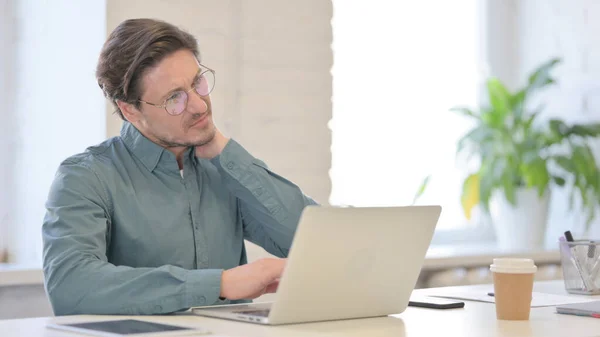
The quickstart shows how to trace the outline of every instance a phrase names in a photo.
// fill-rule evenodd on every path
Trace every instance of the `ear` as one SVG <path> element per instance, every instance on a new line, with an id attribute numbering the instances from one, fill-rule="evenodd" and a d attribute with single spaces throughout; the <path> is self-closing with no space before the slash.
<path id="1" fill-rule="evenodd" d="M 141 112 L 132 104 L 123 101 L 117 100 L 116 103 L 126 120 L 133 124 L 139 120 L 141 116 Z"/>

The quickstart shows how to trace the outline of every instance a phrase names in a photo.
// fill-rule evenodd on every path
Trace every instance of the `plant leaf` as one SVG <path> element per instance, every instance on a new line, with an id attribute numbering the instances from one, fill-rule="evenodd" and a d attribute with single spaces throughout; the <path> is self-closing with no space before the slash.
<path id="1" fill-rule="evenodd" d="M 429 182 L 431 175 L 427 175 L 429 176 L 425 177 L 418 189 L 417 192 L 414 197 L 413 200 L 412 204 L 415 204 L 417 200 L 424 192 Z"/>
<path id="2" fill-rule="evenodd" d="M 491 196 L 493 190 L 496 185 L 500 185 L 500 181 L 501 177 L 500 175 L 496 177 L 495 174 L 494 169 L 498 160 L 496 157 L 488 157 L 483 160 L 479 173 L 480 181 L 479 191 L 480 197 L 480 202 L 484 207 L 486 211 L 489 211 L 489 203 Z"/>
<path id="3" fill-rule="evenodd" d="M 581 197 L 583 210 L 588 212 L 588 216 L 586 222 L 586 227 L 589 226 L 595 215 L 595 210 L 598 205 L 599 190 L 600 174 L 598 170 L 594 156 L 590 148 L 587 144 L 573 146 L 573 153 L 572 151 L 574 165 L 576 169 L 573 173 L 575 176 L 575 185 Z"/>
<path id="4" fill-rule="evenodd" d="M 512 107 L 512 103 L 513 99 L 510 93 L 500 80 L 496 78 L 492 78 L 487 81 L 487 87 L 489 95 L 490 102 L 492 109 L 487 113 L 491 114 L 494 123 L 503 124 L 505 119 Z"/>
<path id="5" fill-rule="evenodd" d="M 529 131 L 535 119 L 541 110 L 542 109 L 538 109 L 528 117 L 525 121 L 523 125 L 525 133 L 527 133 L 527 131 Z"/>
<path id="6" fill-rule="evenodd" d="M 582 201 L 582 206 L 584 207 L 588 205 L 588 195 L 587 195 L 585 187 L 582 181 L 581 180 L 576 178 L 575 183 L 575 185 L 579 191 Z"/>
<path id="7" fill-rule="evenodd" d="M 566 133 L 567 136 L 576 135 L 582 137 L 596 137 L 600 136 L 600 123 L 595 123 L 597 124 L 586 125 L 582 125 L 578 124 L 574 125 L 567 130 Z"/>
<path id="8" fill-rule="evenodd" d="M 465 180 L 463 184 L 463 189 L 461 198 L 461 202 L 465 216 L 469 220 L 471 219 L 472 209 L 478 204 L 480 200 L 479 195 L 479 188 L 480 190 L 479 181 L 479 174 L 475 173 L 468 176 Z"/>
<path id="9" fill-rule="evenodd" d="M 516 189 L 514 183 L 514 182 L 511 176 L 507 174 L 506 174 L 502 177 L 502 181 L 504 189 L 504 193 L 507 200 L 511 204 L 516 207 Z"/>
<path id="10" fill-rule="evenodd" d="M 457 145 L 457 149 L 456 153 L 458 154 L 464 150 L 464 149 L 468 142 L 477 147 L 481 147 L 482 144 L 492 139 L 493 137 L 493 132 L 489 128 L 484 125 L 481 125 L 476 127 L 471 130 L 458 141 Z"/>
<path id="11" fill-rule="evenodd" d="M 586 227 L 589 227 L 590 223 L 591 224 L 595 217 L 595 212 L 596 208 L 594 207 L 589 207 L 588 211 L 588 215 L 585 223 Z"/>
<path id="12" fill-rule="evenodd" d="M 518 91 L 515 95 L 511 96 L 511 108 L 515 116 L 515 120 L 520 120 L 523 115 L 525 108 L 525 101 L 527 92 L 526 89 L 521 89 L 523 90 Z"/>
<path id="13" fill-rule="evenodd" d="M 480 119 L 480 118 L 474 111 L 467 107 L 462 107 L 458 106 L 460 107 L 454 107 L 449 110 L 455 112 L 456 112 L 466 116 L 471 117 L 478 119 Z"/>
<path id="14" fill-rule="evenodd" d="M 550 177 L 545 160 L 538 156 L 534 160 L 527 162 L 523 163 L 521 167 L 521 171 L 525 180 L 527 187 L 537 188 L 539 196 L 542 196 L 550 180 Z"/>
<path id="15" fill-rule="evenodd" d="M 567 135 L 569 130 L 568 126 L 561 120 L 555 119 L 551 119 L 549 122 L 551 132 L 555 134 L 563 137 Z"/>
<path id="16" fill-rule="evenodd" d="M 570 173 L 574 173 L 575 169 L 575 165 L 572 163 L 571 159 L 563 155 L 557 155 L 559 156 L 554 156 L 553 158 L 559 166 L 565 170 Z"/>
<path id="17" fill-rule="evenodd" d="M 529 76 L 528 81 L 527 91 L 532 92 L 542 88 L 555 82 L 550 76 L 550 72 L 557 64 L 561 62 L 561 58 L 554 58 L 540 66 Z"/>
<path id="18" fill-rule="evenodd" d="M 561 187 L 565 185 L 566 181 L 565 179 L 557 176 L 553 176 L 552 178 L 557 185 Z"/>
<path id="19" fill-rule="evenodd" d="M 587 128 L 588 132 L 591 137 L 596 137 L 600 136 L 600 123 L 595 123 L 593 124 L 589 124 L 585 126 Z"/>
<path id="20" fill-rule="evenodd" d="M 548 121 L 549 128 L 548 132 L 544 132 L 544 143 L 546 147 L 552 146 L 553 145 L 562 143 L 567 135 L 569 129 L 567 125 L 563 121 L 555 119 L 552 119 Z"/>
<path id="21" fill-rule="evenodd" d="M 588 154 L 589 148 L 586 152 L 586 148 L 582 146 L 574 146 L 572 153 L 572 161 L 576 169 L 577 170 L 573 173 L 577 175 L 584 188 L 585 184 L 589 182 L 590 175 L 593 175 L 593 171 L 595 168 L 595 164 L 592 153 Z"/>

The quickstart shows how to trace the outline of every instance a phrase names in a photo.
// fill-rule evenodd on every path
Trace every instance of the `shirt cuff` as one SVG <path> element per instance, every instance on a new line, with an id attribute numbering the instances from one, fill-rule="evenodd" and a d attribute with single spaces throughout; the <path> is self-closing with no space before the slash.
<path id="1" fill-rule="evenodd" d="M 190 270 L 186 281 L 185 296 L 184 300 L 185 306 L 189 308 L 193 307 L 211 305 L 222 302 L 219 298 L 221 290 L 221 281 L 223 270 L 221 269 L 201 269 L 199 270 Z"/>

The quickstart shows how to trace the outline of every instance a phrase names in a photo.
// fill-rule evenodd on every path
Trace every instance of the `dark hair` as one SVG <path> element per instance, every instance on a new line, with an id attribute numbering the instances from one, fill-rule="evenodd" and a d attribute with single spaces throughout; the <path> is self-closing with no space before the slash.
<path id="1" fill-rule="evenodd" d="M 142 93 L 141 82 L 142 77 L 146 70 L 155 66 L 163 59 L 174 52 L 183 49 L 189 50 L 200 60 L 197 41 L 192 35 L 169 23 L 153 19 L 131 19 L 123 22 L 114 29 L 103 46 L 96 70 L 96 76 L 98 83 L 104 94 L 115 106 L 115 112 L 123 119 L 125 118 L 116 103 L 117 99 L 134 105 L 139 108 L 139 99 Z"/>

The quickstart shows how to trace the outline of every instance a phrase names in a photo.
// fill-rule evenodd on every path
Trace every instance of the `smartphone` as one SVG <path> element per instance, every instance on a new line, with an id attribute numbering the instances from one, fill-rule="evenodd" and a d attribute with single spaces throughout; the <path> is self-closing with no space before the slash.
<path id="1" fill-rule="evenodd" d="M 432 297 L 421 297 L 419 298 L 415 298 L 410 300 L 408 306 L 418 307 L 436 309 L 444 309 L 463 308 L 465 302 L 448 299 Z"/>

